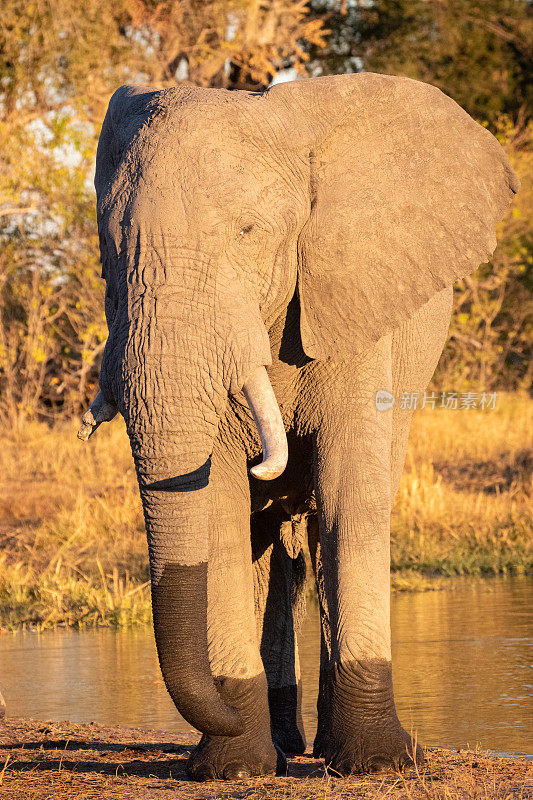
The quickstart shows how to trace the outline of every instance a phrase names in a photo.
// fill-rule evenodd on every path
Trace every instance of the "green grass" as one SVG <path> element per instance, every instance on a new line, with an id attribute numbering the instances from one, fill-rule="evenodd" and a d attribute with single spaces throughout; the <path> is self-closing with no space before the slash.
<path id="1" fill-rule="evenodd" d="M 50 428 L 43 424 L 30 424 L 21 435 L 8 430 L 0 431 L 0 553 L 0 624 L 5 630 L 29 624 L 41 628 L 57 625 L 130 625 L 150 620 L 150 600 L 145 536 L 134 471 L 123 424 L 119 421 L 102 427 L 87 446 L 76 441 L 76 421 Z M 415 415 L 406 466 L 392 517 L 392 585 L 395 590 L 426 590 L 446 586 L 446 577 L 456 575 L 521 574 L 531 569 L 532 556 L 531 471 L 531 432 L 533 428 L 533 401 L 524 396 L 501 396 L 494 411 L 423 410 Z"/>

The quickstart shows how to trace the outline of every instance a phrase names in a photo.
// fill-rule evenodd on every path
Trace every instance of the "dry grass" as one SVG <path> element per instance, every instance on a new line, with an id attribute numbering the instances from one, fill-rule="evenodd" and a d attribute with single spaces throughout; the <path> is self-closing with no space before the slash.
<path id="1" fill-rule="evenodd" d="M 155 731 L 66 723 L 45 723 L 28 720 L 8 720 L 0 731 L 0 764 L 5 766 L 3 774 L 0 765 L 0 796 L 5 800 L 44 799 L 65 800 L 97 798 L 127 798 L 131 800 L 152 800 L 157 797 L 179 798 L 183 800 L 225 800 L 231 798 L 251 800 L 348 800 L 354 798 L 401 800 L 523 800 L 533 797 L 531 762 L 519 759 L 492 758 L 480 752 L 428 750 L 426 765 L 400 774 L 391 772 L 340 779 L 328 773 L 310 754 L 290 759 L 288 777 L 272 777 L 227 783 L 216 782 L 195 784 L 185 779 L 185 763 L 194 739 Z"/>
<path id="2" fill-rule="evenodd" d="M 147 621 L 150 617 L 146 544 L 135 475 L 123 424 L 118 422 L 99 431 L 88 447 L 76 440 L 76 422 L 51 429 L 39 424 L 29 425 L 22 435 L 3 433 L 0 451 L 1 497 L 0 502 L 2 561 L 0 576 L 0 604 L 3 608 L 4 624 L 9 627 L 25 624 L 53 625 L 59 622 L 89 624 L 126 624 Z"/>
<path id="3" fill-rule="evenodd" d="M 533 401 L 524 396 L 501 396 L 494 411 L 458 411 L 425 409 L 415 416 L 405 468 L 392 519 L 392 563 L 395 570 L 413 570 L 417 573 L 436 573 L 440 575 L 521 573 L 531 569 L 532 545 L 532 469 Z"/>
<path id="4" fill-rule="evenodd" d="M 9 430 L 0 431 L 0 547 L 0 622 L 6 629 L 28 624 L 44 627 L 59 624 L 130 624 L 150 619 L 146 547 L 141 510 L 129 447 L 122 423 L 116 422 L 101 428 L 87 447 L 75 439 L 76 422 L 51 428 L 41 424 L 30 424 L 21 435 Z M 438 587 L 449 574 L 521 573 L 531 567 L 531 433 L 533 429 L 533 401 L 523 396 L 500 397 L 495 411 L 420 411 L 415 417 L 406 467 L 393 515 L 392 530 L 393 588 L 422 590 Z"/>

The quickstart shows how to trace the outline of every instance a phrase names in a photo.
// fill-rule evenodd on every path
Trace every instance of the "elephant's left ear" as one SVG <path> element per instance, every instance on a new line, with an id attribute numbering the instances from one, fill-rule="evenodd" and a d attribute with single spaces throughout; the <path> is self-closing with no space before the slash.
<path id="1" fill-rule="evenodd" d="M 496 245 L 495 228 L 520 185 L 498 141 L 449 98 L 434 87 L 408 79 L 368 74 L 312 79 L 279 86 L 279 93 L 291 93 L 291 104 L 307 122 L 311 167 L 311 214 L 299 238 L 299 283 L 302 341 L 306 354 L 313 358 L 343 359 L 365 348 L 400 325 L 434 294 L 467 274 L 492 255 Z"/>

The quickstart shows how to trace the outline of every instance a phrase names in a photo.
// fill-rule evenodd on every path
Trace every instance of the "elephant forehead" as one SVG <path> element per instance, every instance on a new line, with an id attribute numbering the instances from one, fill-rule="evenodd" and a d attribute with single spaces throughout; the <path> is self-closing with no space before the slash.
<path id="1" fill-rule="evenodd" d="M 140 156 L 134 169 L 134 185 L 137 197 L 162 203 L 181 195 L 184 203 L 193 204 L 199 202 L 213 206 L 240 205 L 247 199 L 253 202 L 270 201 L 275 193 L 280 193 L 291 177 L 288 167 L 285 175 L 278 162 L 271 162 L 248 141 L 240 138 L 233 132 L 225 136 L 210 137 L 204 132 L 198 132 L 177 140 L 170 145 L 168 141 L 162 143 L 155 140 L 148 145 Z"/>
<path id="2" fill-rule="evenodd" d="M 275 130 L 269 137 L 269 126 L 265 124 L 264 115 L 244 101 L 225 103 L 217 102 L 218 93 L 213 92 L 211 101 L 179 103 L 157 108 L 157 112 L 148 117 L 136 136 L 131 139 L 123 152 L 123 164 L 130 180 L 149 187 L 153 194 L 158 186 L 166 191 L 185 190 L 192 196 L 201 195 L 215 202 L 219 199 L 223 202 L 237 201 L 243 190 L 249 190 L 258 194 L 262 187 L 293 182 L 297 166 L 292 159 L 285 159 Z"/>

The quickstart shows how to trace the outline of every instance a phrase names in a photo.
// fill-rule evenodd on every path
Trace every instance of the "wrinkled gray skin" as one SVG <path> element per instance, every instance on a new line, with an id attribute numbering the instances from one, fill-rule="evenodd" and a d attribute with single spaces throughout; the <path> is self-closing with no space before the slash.
<path id="1" fill-rule="evenodd" d="M 518 186 L 499 143 L 434 86 L 388 76 L 365 74 L 306 80 L 279 85 L 262 94 L 181 87 L 160 91 L 122 86 L 110 101 L 99 144 L 95 182 L 109 335 L 100 376 L 101 393 L 85 433 L 118 410 L 125 418 L 139 481 L 149 544 L 155 631 L 162 672 L 177 709 L 205 735 L 189 761 L 189 774 L 197 779 L 246 777 L 283 769 L 282 751 L 295 753 L 303 747 L 298 695 L 299 670 L 295 634 L 303 576 L 302 541 L 307 534 L 317 581 L 323 622 L 318 728 L 314 751 L 341 774 L 399 766 L 424 756 L 400 725 L 393 701 L 389 612 L 389 520 L 404 463 L 411 413 L 399 406 L 379 412 L 374 401 L 377 390 L 423 392 L 433 373 L 448 333 L 453 281 L 473 271 L 495 248 L 494 230 Z M 261 442 L 242 390 L 259 366 L 265 365 L 282 414 L 289 447 L 289 464 L 281 476 L 266 482 L 249 476 L 249 468 L 261 460 Z"/>

